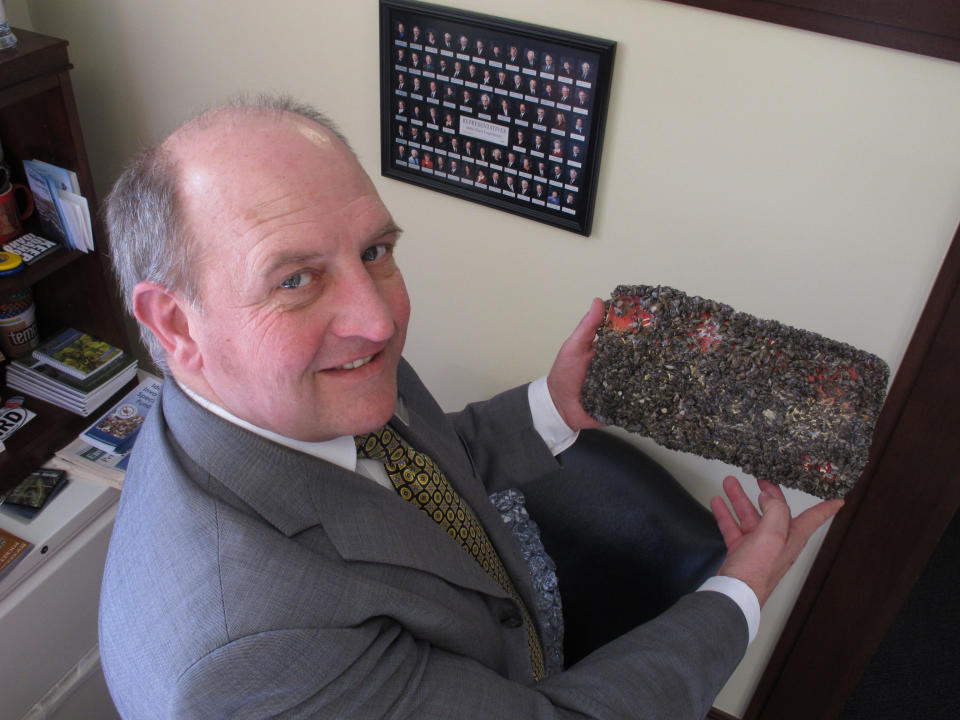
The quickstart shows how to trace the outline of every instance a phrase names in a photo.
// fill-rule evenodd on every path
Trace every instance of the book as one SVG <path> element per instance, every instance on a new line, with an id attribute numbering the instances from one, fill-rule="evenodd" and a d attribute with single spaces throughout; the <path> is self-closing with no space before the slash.
<path id="1" fill-rule="evenodd" d="M 109 365 L 101 372 L 82 380 L 59 370 L 36 358 L 26 357 L 11 362 L 6 368 L 6 382 L 8 387 L 58 406 L 85 417 L 96 411 L 106 401 L 137 375 L 137 359 L 125 355 L 122 359 Z"/>
<path id="2" fill-rule="evenodd" d="M 24 480 L 4 496 L 0 496 L 0 502 L 4 511 L 15 515 L 25 520 L 30 521 L 40 513 L 49 501 L 65 487 L 67 483 L 66 470 L 54 468 L 41 468 L 34 471 Z"/>
<path id="3" fill-rule="evenodd" d="M 81 379 L 85 379 L 107 367 L 110 363 L 118 361 L 125 355 L 121 349 L 93 337 L 87 333 L 69 327 L 43 343 L 33 351 L 33 357 L 61 371 Z"/>
<path id="4" fill-rule="evenodd" d="M 18 563 L 26 556 L 29 550 L 33 547 L 31 543 L 1 528 L 0 529 L 0 579 L 6 576 L 13 568 Z"/>
<path id="5" fill-rule="evenodd" d="M 129 451 L 119 455 L 110 453 L 84 442 L 81 438 L 77 438 L 66 446 L 55 453 L 55 457 L 51 462 L 58 467 L 67 470 L 72 477 L 78 476 L 96 481 L 122 490 L 126 470 L 130 455 Z"/>
<path id="6" fill-rule="evenodd" d="M 114 455 L 122 455 L 132 448 L 139 430 L 149 411 L 159 397 L 162 383 L 159 379 L 147 378 L 140 383 L 84 431 L 80 434 L 79 439 L 95 447 Z"/>
<path id="7" fill-rule="evenodd" d="M 54 180 L 32 161 L 24 161 L 24 171 L 30 188 L 34 198 L 34 204 L 39 216 L 43 235 L 63 244 L 68 247 L 72 247 L 68 239 L 65 223 L 59 208 L 58 191 Z"/>
<path id="8" fill-rule="evenodd" d="M 75 172 L 38 160 L 26 160 L 23 164 L 41 219 L 41 224 L 44 230 L 71 249 L 83 252 L 88 252 L 93 249 L 92 225 L 87 201 L 80 193 Z"/>

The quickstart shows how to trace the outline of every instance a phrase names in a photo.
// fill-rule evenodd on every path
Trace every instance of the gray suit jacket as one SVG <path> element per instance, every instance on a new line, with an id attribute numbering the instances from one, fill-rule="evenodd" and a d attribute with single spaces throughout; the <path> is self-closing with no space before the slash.
<path id="1" fill-rule="evenodd" d="M 717 593 L 695 593 L 653 622 L 622 637 L 569 669 L 536 685 L 532 680 L 526 640 L 516 605 L 488 575 L 428 517 L 390 491 L 358 475 L 262 439 L 203 410 L 168 381 L 160 402 L 142 428 L 127 476 L 104 574 L 100 616 L 100 642 L 103 667 L 116 706 L 126 718 L 310 717 L 371 720 L 375 718 L 701 718 L 746 648 L 745 621 L 732 601 Z M 527 571 L 510 534 L 486 499 L 488 492 L 521 484 L 557 466 L 533 428 L 524 387 L 446 417 L 405 362 L 400 369 L 400 387 L 409 415 L 399 429 L 413 445 L 433 456 L 483 523 L 529 608 L 534 607 Z"/>

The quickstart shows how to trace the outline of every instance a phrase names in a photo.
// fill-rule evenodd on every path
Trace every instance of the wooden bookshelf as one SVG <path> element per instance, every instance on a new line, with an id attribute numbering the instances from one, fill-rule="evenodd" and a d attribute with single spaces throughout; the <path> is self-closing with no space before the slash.
<path id="1" fill-rule="evenodd" d="M 17 28 L 18 47 L 0 52 L 0 142 L 14 182 L 26 184 L 22 161 L 37 158 L 76 171 L 82 193 L 89 202 L 96 251 L 87 253 L 60 250 L 29 266 L 25 272 L 0 279 L 0 295 L 27 286 L 32 287 L 41 339 L 66 326 L 76 327 L 131 352 L 106 253 L 106 237 L 99 219 L 98 207 L 69 74 L 71 67 L 67 51 L 68 41 Z M 38 415 L 4 442 L 7 450 L 0 454 L 0 493 L 7 491 L 83 430 L 92 421 L 25 395 L 25 406 Z M 39 232 L 36 216 L 25 221 L 25 231 Z M 0 385 L 2 398 L 21 394 Z"/>

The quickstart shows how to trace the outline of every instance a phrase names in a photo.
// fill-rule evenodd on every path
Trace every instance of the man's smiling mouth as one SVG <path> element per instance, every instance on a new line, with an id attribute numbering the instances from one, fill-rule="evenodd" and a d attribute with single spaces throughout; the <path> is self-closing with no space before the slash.
<path id="1" fill-rule="evenodd" d="M 347 363 L 334 369 L 341 370 L 351 370 L 356 369 L 370 362 L 376 356 L 373 355 L 363 358 Z"/>

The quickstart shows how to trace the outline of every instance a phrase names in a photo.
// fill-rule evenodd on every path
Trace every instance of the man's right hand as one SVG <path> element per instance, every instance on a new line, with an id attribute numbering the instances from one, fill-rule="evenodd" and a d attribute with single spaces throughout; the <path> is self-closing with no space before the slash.
<path id="1" fill-rule="evenodd" d="M 763 480 L 757 480 L 761 491 L 758 499 L 759 511 L 750 500 L 735 477 L 727 477 L 724 481 L 724 490 L 733 508 L 733 513 L 720 496 L 712 498 L 711 507 L 728 550 L 727 557 L 717 575 L 730 576 L 743 581 L 753 589 L 762 607 L 776 586 L 795 561 L 813 533 L 843 507 L 843 500 L 827 500 L 814 505 L 793 518 L 783 493 L 779 486 Z"/>

